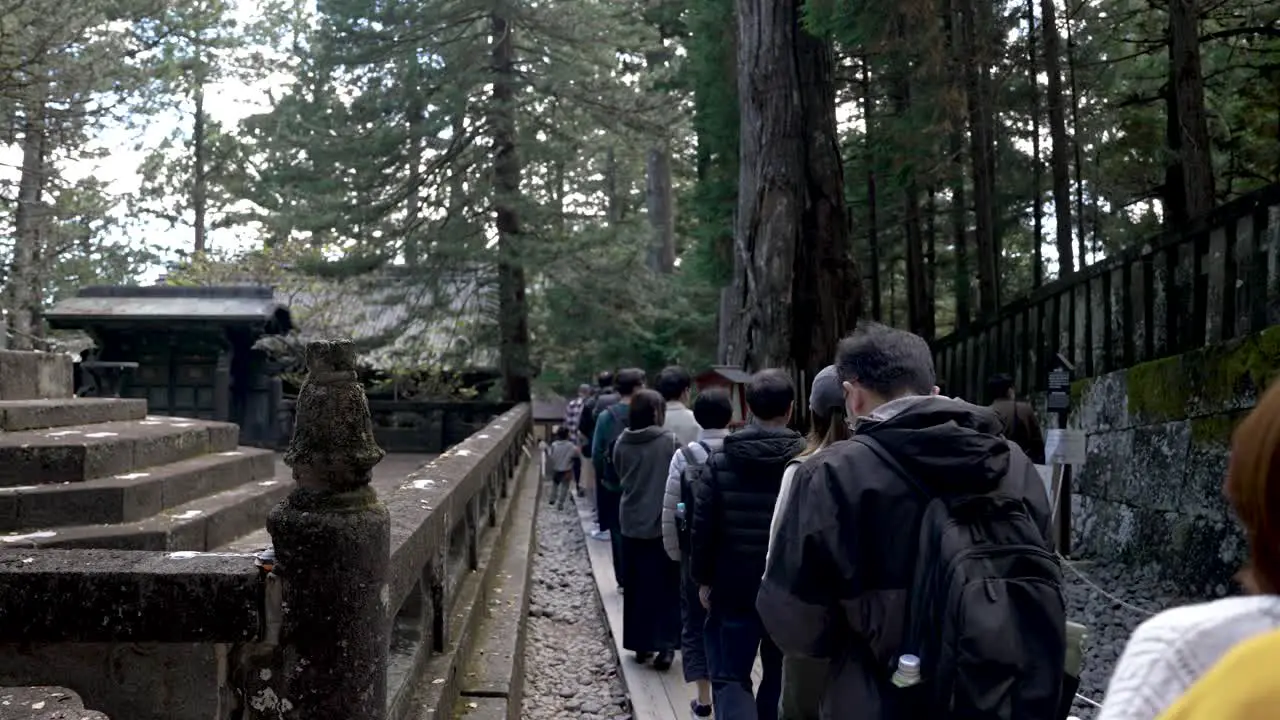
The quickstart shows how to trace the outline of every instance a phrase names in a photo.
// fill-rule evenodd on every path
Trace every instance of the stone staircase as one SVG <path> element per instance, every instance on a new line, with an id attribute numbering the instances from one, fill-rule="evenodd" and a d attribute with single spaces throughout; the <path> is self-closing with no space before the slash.
<path id="1" fill-rule="evenodd" d="M 291 490 L 288 478 L 277 478 L 273 452 L 238 446 L 238 428 L 235 424 L 147 415 L 145 401 L 128 399 L 72 399 L 70 359 L 61 356 L 0 350 L 0 546 L 189 551 L 209 551 L 262 528 L 269 510 Z M 20 381 L 35 356 L 39 382 Z M 49 381 L 59 376 L 65 362 L 65 385 Z"/>

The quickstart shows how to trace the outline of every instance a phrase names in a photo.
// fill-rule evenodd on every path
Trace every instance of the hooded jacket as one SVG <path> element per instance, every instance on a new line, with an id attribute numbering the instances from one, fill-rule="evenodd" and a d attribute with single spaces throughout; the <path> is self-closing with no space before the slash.
<path id="1" fill-rule="evenodd" d="M 650 426 L 639 430 L 628 429 L 622 432 L 614 448 L 614 465 L 617 471 L 622 493 L 619 520 L 623 536 L 642 539 L 661 538 L 661 521 L 664 491 L 670 459 L 677 446 L 673 435 L 660 426 Z"/>
<path id="2" fill-rule="evenodd" d="M 804 449 L 804 439 L 794 430 L 752 424 L 725 438 L 722 450 L 711 455 L 694 487 L 695 497 L 690 539 L 692 576 L 697 583 L 712 587 L 712 603 L 740 605 L 750 608 L 764 569 L 773 511 L 787 463 Z"/>
<path id="3" fill-rule="evenodd" d="M 796 469 L 793 497 L 783 510 L 757 599 L 757 608 L 767 632 L 787 655 L 832 659 L 831 675 L 822 704 L 823 719 L 859 717 L 873 720 L 887 716 L 883 698 L 888 690 L 892 664 L 899 653 L 925 499 L 882 462 L 870 448 L 850 440 L 827 447 Z M 992 410 L 946 397 L 913 397 L 892 401 L 857 423 L 855 434 L 871 436 L 932 494 L 979 494 L 997 491 L 1021 499 L 1046 538 L 1050 538 L 1050 503 L 1038 474 L 1031 462 L 1010 462 L 1019 448 L 1001 437 L 1002 425 Z M 1021 468 L 1016 477 L 1009 474 L 1011 466 Z"/>

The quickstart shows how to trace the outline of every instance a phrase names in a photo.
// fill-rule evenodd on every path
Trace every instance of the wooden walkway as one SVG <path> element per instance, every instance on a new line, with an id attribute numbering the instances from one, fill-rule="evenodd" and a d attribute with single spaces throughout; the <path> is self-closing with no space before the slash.
<path id="1" fill-rule="evenodd" d="M 665 720 L 686 719 L 690 717 L 690 702 L 696 695 L 694 684 L 685 684 L 679 653 L 671 668 L 665 672 L 658 672 L 648 665 L 640 665 L 635 662 L 633 655 L 622 648 L 623 596 L 617 590 L 609 541 L 594 540 L 589 536 L 596 528 L 590 497 L 592 493 L 588 490 L 588 498 L 575 498 L 587 545 L 593 574 L 605 612 L 612 637 L 619 659 L 621 675 L 630 697 L 634 720 Z M 758 684 L 760 677 L 760 667 L 758 659 L 753 672 L 754 681 Z M 591 470 L 584 468 L 584 487 L 590 487 L 586 481 Z"/>

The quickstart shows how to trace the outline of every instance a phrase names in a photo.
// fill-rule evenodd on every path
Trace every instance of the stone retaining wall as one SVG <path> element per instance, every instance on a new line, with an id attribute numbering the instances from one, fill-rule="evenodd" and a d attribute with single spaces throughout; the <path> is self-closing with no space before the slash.
<path id="1" fill-rule="evenodd" d="M 1074 383 L 1071 424 L 1087 432 L 1087 463 L 1074 482 L 1072 509 L 1074 554 L 1158 566 L 1162 574 L 1189 590 L 1215 596 L 1226 592 L 1245 558 L 1246 547 L 1238 526 L 1221 492 L 1231 433 L 1256 402 L 1260 391 L 1280 368 L 1280 326 L 1243 339 L 1152 362 Z"/>

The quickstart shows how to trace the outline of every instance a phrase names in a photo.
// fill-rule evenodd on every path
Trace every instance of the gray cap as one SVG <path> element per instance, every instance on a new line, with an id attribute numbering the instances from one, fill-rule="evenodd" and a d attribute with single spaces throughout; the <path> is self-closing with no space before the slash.
<path id="1" fill-rule="evenodd" d="M 592 389 L 592 386 L 584 383 L 579 386 L 578 390 L 580 394 L 590 393 Z"/>
<path id="2" fill-rule="evenodd" d="M 834 411 L 845 406 L 842 384 L 838 376 L 834 365 L 830 365 L 821 370 L 814 378 L 809 399 L 810 410 L 822 416 L 830 415 Z"/>

